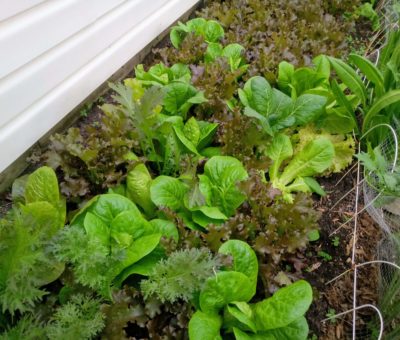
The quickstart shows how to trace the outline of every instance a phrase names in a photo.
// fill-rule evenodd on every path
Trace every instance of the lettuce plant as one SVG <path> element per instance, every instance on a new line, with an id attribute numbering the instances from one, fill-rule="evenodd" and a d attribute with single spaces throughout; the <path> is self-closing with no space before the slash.
<path id="1" fill-rule="evenodd" d="M 350 20 L 343 20 L 343 13 L 354 13 L 362 0 L 348 1 L 340 0 L 316 0 L 307 2 L 260 0 L 245 1 L 241 0 L 227 0 L 225 1 L 212 1 L 197 14 L 205 18 L 219 21 L 225 29 L 224 42 L 241 44 L 246 49 L 246 58 L 250 64 L 247 77 L 261 75 L 267 78 L 269 82 L 274 82 L 278 65 L 283 59 L 297 66 L 306 66 L 311 64 L 312 58 L 320 54 L 329 54 L 333 56 L 346 56 L 351 47 L 345 37 L 355 32 L 356 23 L 353 16 Z M 352 45 L 363 44 L 353 40 Z"/>
<path id="2" fill-rule="evenodd" d="M 166 85 L 174 81 L 179 81 L 189 83 L 191 79 L 191 73 L 189 68 L 187 65 L 179 63 L 175 64 L 170 67 L 166 66 L 161 62 L 149 68 L 150 69 L 146 72 L 142 63 L 135 68 L 135 78 L 133 79 L 129 78 L 124 81 L 129 82 L 135 79 L 145 86 Z"/>
<path id="3" fill-rule="evenodd" d="M 41 287 L 57 279 L 64 270 L 64 264 L 58 260 L 49 252 L 49 248 L 54 240 L 54 236 L 64 225 L 66 214 L 65 201 L 60 197 L 57 178 L 53 170 L 48 167 L 41 167 L 30 175 L 15 182 L 13 188 L 15 206 L 4 219 L 0 220 L 0 260 L 1 264 L 0 271 L 0 304 L 3 312 L 8 311 L 12 314 L 18 311 L 22 312 L 32 309 L 35 303 L 48 293 Z"/>
<path id="4" fill-rule="evenodd" d="M 208 63 L 213 61 L 218 58 L 222 57 L 227 59 L 229 63 L 232 72 L 239 70 L 243 73 L 245 72 L 248 66 L 245 62 L 243 57 L 244 51 L 244 47 L 239 44 L 233 43 L 234 44 L 229 44 L 224 47 L 219 43 L 209 43 L 205 56 L 205 62 Z"/>
<path id="5" fill-rule="evenodd" d="M 292 144 L 289 137 L 283 134 L 279 134 L 273 140 L 267 151 L 268 156 L 273 160 L 273 164 L 269 169 L 269 175 L 272 185 L 281 191 L 283 198 L 289 202 L 294 201 L 291 192 L 315 192 L 323 196 L 324 192 L 317 182 L 311 177 L 322 173 L 331 166 L 334 156 L 334 148 L 332 142 L 328 139 L 324 137 L 319 137 L 307 143 L 298 153 L 294 154 Z M 282 164 L 285 160 L 293 157 L 289 163 L 287 164 L 282 172 L 279 171 Z"/>
<path id="6" fill-rule="evenodd" d="M 276 89 L 272 88 L 266 79 L 262 77 L 256 76 L 248 80 L 245 84 L 243 89 L 239 89 L 239 96 L 240 100 L 245 107 L 244 114 L 255 119 L 260 123 L 263 129 L 267 134 L 272 135 L 285 128 L 297 126 L 302 126 L 315 121 L 322 113 L 325 105 L 327 101 L 325 97 L 314 94 L 303 94 L 294 99 L 288 96 L 284 93 Z"/>
<path id="7" fill-rule="evenodd" d="M 227 156 L 213 156 L 206 163 L 204 169 L 204 174 L 198 176 L 198 181 L 194 178 L 189 178 L 187 183 L 179 179 L 166 176 L 159 176 L 151 183 L 150 192 L 152 201 L 159 207 L 166 207 L 178 212 L 178 216 L 182 218 L 187 225 L 193 229 L 206 226 L 211 223 L 220 223 L 225 220 L 230 216 L 234 214 L 235 210 L 244 202 L 245 197 L 237 187 L 237 183 L 246 179 L 248 175 L 242 164 L 237 159 Z"/>
<path id="8" fill-rule="evenodd" d="M 236 240 L 230 240 L 222 245 L 219 250 L 220 253 L 232 256 L 233 260 L 232 269 L 218 272 L 207 280 L 199 296 L 199 309 L 192 317 L 189 323 L 189 336 L 190 340 L 203 339 L 221 339 L 221 329 L 228 333 L 233 333 L 236 339 L 281 339 L 285 338 L 292 339 L 307 339 L 308 327 L 304 314 L 308 309 L 312 301 L 312 288 L 306 281 L 301 280 L 277 291 L 273 296 L 262 301 L 252 304 L 248 303 L 255 294 L 258 274 L 258 262 L 254 251 L 244 242 Z"/>
<path id="9" fill-rule="evenodd" d="M 222 39 L 224 35 L 224 31 L 221 25 L 217 22 L 213 20 L 206 20 L 202 18 L 196 18 L 186 22 L 186 24 L 179 22 L 177 26 L 172 27 L 170 34 L 170 38 L 172 43 L 175 48 L 179 49 L 185 37 L 190 33 L 204 37 L 205 41 L 208 43 L 215 43 Z"/>
<path id="10" fill-rule="evenodd" d="M 332 142 L 334 149 L 334 155 L 331 166 L 322 174 L 325 176 L 334 173 L 339 173 L 348 167 L 353 161 L 353 157 L 355 154 L 355 139 L 349 134 L 346 135 L 342 134 L 332 134 L 322 129 L 319 129 L 314 126 L 309 125 L 300 129 L 290 137 L 294 145 L 294 152 L 295 154 L 299 152 L 310 142 L 320 137 L 324 137 Z"/>
<path id="11" fill-rule="evenodd" d="M 58 258 L 71 264 L 74 272 L 76 281 L 95 290 L 107 298 L 111 299 L 111 286 L 120 284 L 130 275 L 134 273 L 144 274 L 162 256 L 162 252 L 158 245 L 162 236 L 170 237 L 174 232 L 174 226 L 168 221 L 155 220 L 150 222 L 143 217 L 134 203 L 127 198 L 117 194 L 103 194 L 95 197 L 86 204 L 78 213 L 71 222 L 70 227 L 65 229 L 60 236 L 60 245 L 56 247 L 55 252 Z"/>

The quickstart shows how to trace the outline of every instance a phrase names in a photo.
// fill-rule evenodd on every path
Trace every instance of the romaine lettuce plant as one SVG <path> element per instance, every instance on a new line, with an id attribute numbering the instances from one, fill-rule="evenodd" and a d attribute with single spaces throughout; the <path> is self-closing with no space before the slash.
<path id="1" fill-rule="evenodd" d="M 152 183 L 150 188 L 151 198 L 154 203 L 159 207 L 166 207 L 176 211 L 188 227 L 195 229 L 200 227 L 204 227 L 211 223 L 215 223 L 219 224 L 230 216 L 234 214 L 235 210 L 244 202 L 245 197 L 237 187 L 238 183 L 246 179 L 248 175 L 242 164 L 237 159 L 227 156 L 213 156 L 206 163 L 204 169 L 204 174 L 198 176 L 198 181 L 194 178 L 189 178 L 187 182 L 179 179 L 166 176 L 159 176 Z"/>
<path id="2" fill-rule="evenodd" d="M 228 61 L 232 72 L 239 70 L 243 73 L 246 71 L 248 66 L 245 61 L 243 57 L 244 51 L 244 47 L 238 44 L 229 44 L 224 47 L 219 43 L 209 43 L 204 59 L 206 63 L 212 62 L 216 59 L 222 57 L 226 58 Z"/>
<path id="3" fill-rule="evenodd" d="M 280 289 L 271 297 L 254 304 L 248 303 L 255 294 L 258 274 L 258 263 L 256 255 L 249 245 L 244 242 L 236 240 L 230 240 L 223 244 L 219 250 L 220 253 L 232 256 L 233 264 L 230 270 L 221 271 L 208 278 L 199 296 L 199 309 L 192 317 L 189 323 L 189 339 L 194 340 L 221 339 L 221 329 L 227 333 L 233 333 L 236 339 L 306 339 L 308 334 L 308 326 L 304 315 L 312 301 L 312 288 L 307 282 L 302 280 Z"/>
<path id="4" fill-rule="evenodd" d="M 239 89 L 239 96 L 240 100 L 245 107 L 244 114 L 250 117 L 257 119 L 266 133 L 272 135 L 285 128 L 305 125 L 316 121 L 323 112 L 324 107 L 327 101 L 324 96 L 313 94 L 303 94 L 294 99 L 288 96 L 284 93 L 272 87 L 265 78 L 258 76 L 249 79 L 245 84 L 243 89 Z"/>
<path id="5" fill-rule="evenodd" d="M 120 284 L 130 275 L 134 273 L 145 274 L 153 264 L 157 262 L 163 254 L 158 245 L 162 236 L 169 237 L 174 234 L 175 227 L 169 222 L 160 220 L 146 221 L 134 203 L 127 198 L 117 194 L 103 194 L 95 197 L 84 206 L 72 220 L 70 226 L 61 232 L 59 246 L 55 247 L 55 252 L 58 258 L 71 264 L 77 282 L 90 287 L 106 298 L 111 299 L 111 286 Z"/>
<path id="6" fill-rule="evenodd" d="M 213 20 L 206 20 L 202 18 L 196 18 L 186 22 L 186 24 L 179 22 L 177 26 L 172 27 L 170 34 L 170 38 L 172 43 L 175 48 L 179 49 L 185 37 L 190 33 L 204 37 L 205 41 L 208 43 L 215 43 L 222 39 L 224 35 L 224 31 L 221 25 L 217 22 Z"/>
<path id="7" fill-rule="evenodd" d="M 57 178 L 53 170 L 48 167 L 41 167 L 31 174 L 16 181 L 13 186 L 14 207 L 5 218 L 0 220 L 0 304 L 3 312 L 8 311 L 12 314 L 18 311 L 22 312 L 32 309 L 35 303 L 48 293 L 41 287 L 57 279 L 64 270 L 64 264 L 56 259 L 48 250 L 54 241 L 54 235 L 64 226 L 66 215 L 65 200 L 60 197 Z"/>
<path id="8" fill-rule="evenodd" d="M 129 80 L 126 79 L 125 82 L 134 80 L 139 81 L 143 86 L 166 85 L 174 81 L 179 81 L 187 83 L 190 83 L 191 77 L 191 73 L 189 68 L 187 65 L 179 63 L 169 67 L 167 67 L 161 62 L 149 68 L 150 69 L 146 72 L 142 63 L 135 68 L 135 78 L 128 78 Z"/>

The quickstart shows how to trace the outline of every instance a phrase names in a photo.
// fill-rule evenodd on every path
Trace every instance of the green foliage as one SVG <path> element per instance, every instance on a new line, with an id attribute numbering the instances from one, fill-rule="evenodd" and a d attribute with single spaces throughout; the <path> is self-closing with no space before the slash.
<path id="1" fill-rule="evenodd" d="M 0 340 L 18 340 L 23 339 L 30 340 L 45 339 L 46 337 L 45 328 L 42 323 L 31 315 L 26 315 L 21 318 L 15 326 L 7 329 L 2 333 L 0 335 Z"/>
<path id="2" fill-rule="evenodd" d="M 96 335 L 100 333 L 104 326 L 104 316 L 100 309 L 100 301 L 84 295 L 73 295 L 70 301 L 58 308 L 48 324 L 46 326 L 46 334 L 49 339 L 65 339 L 69 340 L 78 339 L 93 339 Z"/>
<path id="3" fill-rule="evenodd" d="M 133 202 L 141 207 L 148 216 L 153 216 L 155 207 L 150 197 L 150 186 L 152 179 L 150 174 L 147 168 L 144 164 L 138 164 L 135 168 L 128 173 L 126 187 L 127 195 Z"/>
<path id="4" fill-rule="evenodd" d="M 181 300 L 188 302 L 192 300 L 195 294 L 201 290 L 207 278 L 213 275 L 216 270 L 218 270 L 219 264 L 218 260 L 211 255 L 210 251 L 204 248 L 199 249 L 193 248 L 172 252 L 167 259 L 163 259 L 153 267 L 148 279 L 141 281 L 141 289 L 145 298 L 154 295 L 163 302 L 168 301 L 172 303 Z"/>
<path id="5" fill-rule="evenodd" d="M 319 127 L 331 133 L 339 134 L 348 133 L 353 131 L 358 132 L 358 122 L 355 113 L 354 113 L 359 103 L 358 99 L 353 95 L 344 93 L 345 85 L 338 85 L 335 79 L 330 80 L 331 66 L 329 61 L 336 60 L 323 55 L 319 55 L 313 59 L 313 66 L 309 67 L 303 67 L 295 69 L 294 66 L 284 61 L 279 64 L 278 85 L 283 92 L 293 98 L 296 98 L 307 95 L 314 95 L 325 97 L 326 103 L 318 117 L 313 117 L 316 119 L 310 119 Z M 337 64 L 342 62 L 339 59 Z"/>
<path id="6" fill-rule="evenodd" d="M 294 100 L 282 92 L 271 87 L 267 80 L 258 76 L 249 79 L 245 84 L 243 90 L 239 89 L 239 96 L 242 103 L 245 107 L 244 114 L 257 119 L 266 133 L 272 135 L 278 131 L 285 128 L 295 126 L 301 126 L 316 121 L 321 114 L 327 101 L 325 97 L 313 94 L 304 94 L 300 95 Z"/>
<path id="7" fill-rule="evenodd" d="M 400 107 L 400 94 L 398 78 L 398 74 L 400 66 L 400 49 L 398 44 L 400 37 L 399 31 L 392 31 L 388 36 L 386 44 L 382 50 L 382 57 L 377 67 L 364 57 L 354 55 L 350 55 L 349 60 L 365 77 L 369 81 L 365 85 L 360 76 L 351 66 L 340 60 L 330 57 L 329 60 L 333 68 L 345 87 L 353 93 L 361 106 L 363 114 L 362 132 L 365 133 L 375 126 L 383 123 L 390 124 L 393 120 Z M 379 128 L 368 134 L 366 139 L 371 142 L 374 146 L 378 145 L 380 141 L 384 139 L 388 129 Z"/>
<path id="8" fill-rule="evenodd" d="M 356 14 L 357 15 L 364 17 L 371 21 L 372 27 L 374 31 L 376 31 L 380 29 L 380 22 L 379 17 L 377 13 L 374 9 L 372 4 L 368 2 L 365 2 L 357 9 Z"/>
<path id="9" fill-rule="evenodd" d="M 290 139 L 288 136 L 281 134 L 275 138 L 267 151 L 268 155 L 274 162 L 269 171 L 270 179 L 273 186 L 282 192 L 282 197 L 289 202 L 293 202 L 292 192 L 315 192 L 324 196 L 324 191 L 312 177 L 322 173 L 332 165 L 334 154 L 334 148 L 332 142 L 327 138 L 321 136 L 308 142 L 296 153 L 294 153 Z M 282 162 L 293 156 L 292 160 L 287 164 L 282 172 L 279 172 Z"/>
<path id="10" fill-rule="evenodd" d="M 216 156 L 209 159 L 204 168 L 204 174 L 199 176 L 199 187 L 206 200 L 206 203 L 210 206 L 216 206 L 227 216 L 233 215 L 235 210 L 242 204 L 245 199 L 245 197 L 236 186 L 238 182 L 246 180 L 248 176 L 246 171 L 238 160 L 232 157 L 224 156 Z"/>
<path id="11" fill-rule="evenodd" d="M 174 81 L 163 87 L 156 86 L 146 89 L 140 86 L 142 93 L 140 98 L 134 99 L 137 92 L 137 82 L 130 80 L 124 85 L 120 84 L 111 86 L 119 94 L 113 97 L 121 105 L 117 108 L 113 106 L 115 110 L 122 110 L 124 114 L 131 118 L 134 133 L 140 144 L 140 151 L 147 159 L 155 164 L 158 172 L 162 174 L 170 175 L 182 172 L 182 161 L 185 160 L 189 163 L 188 168 L 194 167 L 199 158 L 199 152 L 212 142 L 212 137 L 218 125 L 200 121 L 184 122 L 187 112 L 194 103 L 202 103 L 205 99 L 202 92 L 197 90 L 192 86 L 184 82 Z M 197 141 L 193 141 L 184 133 L 189 131 L 189 125 L 196 125 L 201 135 Z M 190 142 L 192 147 L 187 147 Z"/>
<path id="12" fill-rule="evenodd" d="M 388 203 L 397 197 L 400 197 L 400 169 L 397 165 L 393 169 L 393 161 L 388 160 L 383 153 L 380 146 L 373 148 L 368 144 L 368 150 L 357 155 L 357 157 L 364 167 L 365 176 L 367 183 L 371 186 L 378 192 L 380 192 L 380 196 L 374 204 L 380 205 Z"/>
<path id="13" fill-rule="evenodd" d="M 172 27 L 170 34 L 170 38 L 172 43 L 175 48 L 180 49 L 182 42 L 189 33 L 193 33 L 204 38 L 207 43 L 215 43 L 222 39 L 224 35 L 224 31 L 222 27 L 218 22 L 211 20 L 206 20 L 202 18 L 196 18 L 186 22 L 186 25 L 178 21 L 178 26 Z"/>
<path id="14" fill-rule="evenodd" d="M 175 64 L 170 68 L 166 66 L 162 63 L 159 63 L 149 68 L 147 72 L 144 70 L 144 66 L 142 64 L 138 65 L 135 69 L 135 79 L 145 86 L 162 85 L 166 85 L 174 81 L 179 81 L 189 83 L 191 78 L 191 74 L 190 70 L 188 66 L 184 64 Z M 125 80 L 125 84 L 128 81 L 133 81 L 133 79 L 128 79 L 130 80 Z"/>
<path id="15" fill-rule="evenodd" d="M 253 250 L 244 242 L 236 240 L 231 240 L 222 245 L 220 252 L 231 255 L 233 259 L 233 265 L 231 270 L 221 271 L 213 277 L 208 278 L 199 296 L 200 310 L 195 313 L 189 323 L 189 335 L 191 340 L 202 339 L 220 339 L 220 328 L 228 332 L 233 330 L 237 339 L 252 338 L 252 334 L 261 339 L 275 338 L 278 334 L 282 335 L 293 334 L 288 338 L 307 339 L 308 326 L 304 316 L 312 301 L 312 288 L 306 281 L 299 281 L 277 291 L 273 296 L 255 304 L 246 303 L 254 296 L 257 282 L 258 262 Z"/>
<path id="16" fill-rule="evenodd" d="M 115 194 L 104 194 L 93 198 L 74 218 L 71 222 L 71 226 L 63 231 L 60 235 L 59 245 L 55 250 L 57 257 L 72 264 L 76 281 L 95 290 L 106 298 L 111 299 L 111 286 L 122 282 L 130 275 L 138 271 L 143 272 L 143 264 L 141 260 L 145 261 L 145 268 L 149 267 L 147 261 L 154 264 L 161 257 L 154 252 L 164 232 L 143 218 L 140 212 L 134 203 L 125 197 Z M 150 260 L 146 256 L 151 254 Z"/>
<path id="17" fill-rule="evenodd" d="M 219 224 L 233 214 L 238 207 L 244 202 L 245 197 L 236 186 L 240 181 L 247 179 L 247 173 L 240 161 L 232 157 L 224 156 L 213 156 L 206 163 L 204 169 L 204 174 L 198 176 L 198 178 L 189 178 L 186 183 L 178 179 L 166 176 L 159 176 L 152 183 L 150 189 L 151 198 L 158 207 L 167 207 L 177 212 L 187 226 L 194 229 L 205 227 L 209 224 L 214 223 Z"/>
<path id="18" fill-rule="evenodd" d="M 297 153 L 304 148 L 306 144 L 319 137 L 324 137 L 328 139 L 332 142 L 334 149 L 334 155 L 333 160 L 331 165 L 324 173 L 324 175 L 328 175 L 332 173 L 337 173 L 341 172 L 349 166 L 353 161 L 353 157 L 355 154 L 355 141 L 351 135 L 335 134 L 331 134 L 323 130 L 321 130 L 311 126 L 307 126 L 307 127 L 299 129 L 296 134 L 292 135 L 291 139 L 295 142 L 295 153 Z"/>
<path id="19" fill-rule="evenodd" d="M 12 315 L 17 311 L 24 312 L 32 309 L 35 303 L 41 299 L 47 292 L 41 287 L 57 279 L 64 270 L 64 265 L 55 259 L 53 255 L 49 253 L 49 248 L 54 240 L 53 238 L 57 231 L 64 226 L 65 216 L 65 201 L 60 198 L 57 179 L 53 169 L 46 167 L 42 167 L 31 173 L 19 188 L 19 204 L 13 208 L 5 218 L 0 220 L 0 263 L 0 297 L 2 312 L 9 311 Z M 17 190 L 14 184 L 14 198 Z"/>

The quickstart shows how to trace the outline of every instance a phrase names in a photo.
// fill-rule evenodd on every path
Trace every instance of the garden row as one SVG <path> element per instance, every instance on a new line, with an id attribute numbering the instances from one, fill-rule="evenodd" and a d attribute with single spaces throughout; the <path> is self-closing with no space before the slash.
<path id="1" fill-rule="evenodd" d="M 307 339 L 309 329 L 305 315 L 313 299 L 313 287 L 297 272 L 289 277 L 281 269 L 286 258 L 319 238 L 318 213 L 314 208 L 314 197 L 327 195 L 317 179 L 342 172 L 352 163 L 358 138 L 377 124 L 393 122 L 400 107 L 399 73 L 400 32 L 390 32 L 377 65 L 358 54 L 351 52 L 346 60 L 337 57 L 346 51 L 341 39 L 354 18 L 358 4 L 312 1 L 306 4 L 289 1 L 265 11 L 266 1 L 235 2 L 216 2 L 203 10 L 203 16 L 174 26 L 169 35 L 173 46 L 156 51 L 154 58 L 163 60 L 148 67 L 137 65 L 134 77 L 110 86 L 113 91 L 112 98 L 101 106 L 102 113 L 98 121 L 69 129 L 66 133 L 54 135 L 47 151 L 39 156 L 41 167 L 15 181 L 11 192 L 13 207 L 0 221 L 0 326 L 4 328 L 3 339 L 90 339 L 99 336 L 105 339 L 143 338 L 184 339 Z M 377 147 L 387 131 L 377 128 L 364 139 L 369 150 L 357 156 L 369 170 L 375 171 L 381 160 Z M 384 175 L 386 190 L 398 191 L 399 177 Z M 302 19 L 285 17 L 290 10 Z M 348 10 L 348 18 L 344 20 L 339 12 Z M 310 38 L 299 44 L 300 34 Z M 291 19 L 296 23 L 295 29 L 288 24 Z"/>

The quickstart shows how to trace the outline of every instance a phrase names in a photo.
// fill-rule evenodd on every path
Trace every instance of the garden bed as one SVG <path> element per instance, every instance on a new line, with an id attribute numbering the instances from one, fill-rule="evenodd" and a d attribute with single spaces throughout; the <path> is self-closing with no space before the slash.
<path id="1" fill-rule="evenodd" d="M 122 84 L 111 85 L 110 93 L 87 105 L 77 125 L 51 138 L 48 148 L 30 156 L 32 166 L 2 199 L 0 260 L 5 264 L 11 254 L 17 254 L 15 263 L 0 272 L 1 326 L 6 338 L 31 338 L 174 339 L 250 339 L 340 339 L 351 337 L 352 314 L 328 321 L 322 320 L 353 307 L 353 273 L 341 274 L 352 268 L 353 226 L 349 223 L 332 233 L 355 214 L 355 194 L 344 196 L 357 185 L 355 162 L 358 129 L 361 134 L 359 107 L 366 107 L 366 99 L 357 97 L 360 79 L 351 66 L 343 65 L 350 52 L 363 54 L 372 33 L 371 22 L 360 16 L 358 1 L 301 1 L 232 0 L 211 2 L 195 15 L 201 18 L 173 27 L 171 33 Z M 374 259 L 381 236 L 379 227 L 365 212 L 358 217 L 359 225 L 356 254 L 358 263 Z M 371 266 L 359 270 L 358 304 L 377 303 L 379 268 Z M 376 332 L 373 311 L 359 311 L 357 319 L 357 335 L 367 337 Z M 343 79 L 343 69 L 355 76 L 357 87 Z M 357 66 L 357 56 L 350 55 Z"/>

